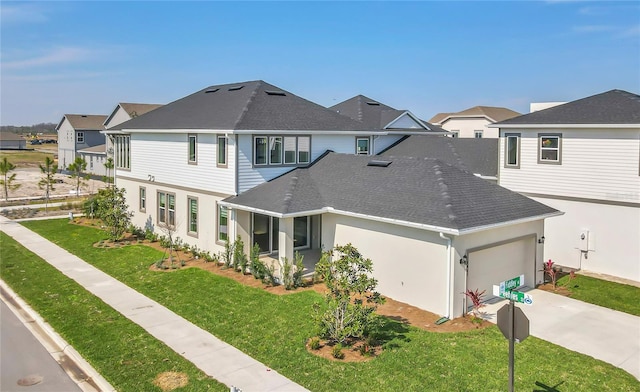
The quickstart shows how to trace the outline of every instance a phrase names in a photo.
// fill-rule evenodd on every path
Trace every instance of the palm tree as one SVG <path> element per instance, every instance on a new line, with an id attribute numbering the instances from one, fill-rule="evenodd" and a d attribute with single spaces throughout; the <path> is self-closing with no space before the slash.
<path id="1" fill-rule="evenodd" d="M 45 189 L 45 214 L 46 214 L 51 191 L 55 190 L 54 186 L 55 182 L 55 174 L 57 169 L 54 165 L 54 160 L 48 156 L 45 158 L 44 165 L 40 163 L 39 167 L 44 176 L 41 179 L 38 183 L 39 189 Z"/>
<path id="2" fill-rule="evenodd" d="M 22 184 L 13 184 L 16 177 L 16 173 L 9 175 L 9 173 L 17 167 L 8 160 L 6 156 L 0 161 L 0 173 L 3 177 L 0 181 L 0 185 L 2 185 L 4 189 L 5 200 L 8 200 L 8 191 L 18 189 Z"/>

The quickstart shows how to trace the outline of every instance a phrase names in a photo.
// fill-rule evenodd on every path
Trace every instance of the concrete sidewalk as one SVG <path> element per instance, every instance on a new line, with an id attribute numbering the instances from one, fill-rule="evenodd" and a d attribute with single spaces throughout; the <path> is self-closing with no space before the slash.
<path id="1" fill-rule="evenodd" d="M 191 362 L 205 373 L 230 387 L 235 387 L 245 391 L 306 391 L 302 387 L 229 345 L 154 301 L 148 298 L 47 240 L 17 223 L 0 216 L 0 229 L 82 286 L 129 319 L 144 328 L 147 332 L 167 345 L 180 355 Z"/>
<path id="2" fill-rule="evenodd" d="M 585 354 L 609 363 L 625 370 L 640 380 L 640 317 L 598 306 L 541 290 L 536 289 L 526 292 L 533 296 L 533 305 L 529 306 L 517 303 L 530 321 L 530 334 L 568 349 Z M 489 321 L 496 323 L 496 312 L 508 301 L 502 300 L 495 303 L 487 305 L 481 309 Z"/>

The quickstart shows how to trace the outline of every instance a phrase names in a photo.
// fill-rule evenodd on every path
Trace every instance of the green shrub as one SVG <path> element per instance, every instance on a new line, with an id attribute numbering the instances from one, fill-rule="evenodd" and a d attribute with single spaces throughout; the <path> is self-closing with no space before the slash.
<path id="1" fill-rule="evenodd" d="M 256 242 L 251 249 L 250 256 L 250 263 L 249 268 L 251 273 L 255 279 L 264 279 L 265 275 L 265 271 L 266 267 L 262 262 L 259 257 L 260 249 L 258 244 Z"/>
<path id="2" fill-rule="evenodd" d="M 320 347 L 320 340 L 318 337 L 314 337 L 310 340 L 309 345 L 312 350 L 318 350 Z"/>
<path id="3" fill-rule="evenodd" d="M 332 348 L 331 352 L 332 356 L 337 359 L 344 359 L 345 355 L 342 351 L 343 348 L 341 344 L 337 344 Z"/>
<path id="4" fill-rule="evenodd" d="M 222 260 L 220 260 L 224 263 L 224 267 L 229 268 L 231 265 L 233 261 L 233 253 L 234 247 L 232 243 L 227 239 L 226 238 L 224 246 L 224 250 L 221 256 L 222 256 Z"/>
<path id="5" fill-rule="evenodd" d="M 232 265 L 235 270 L 239 271 L 244 274 L 246 272 L 248 261 L 246 254 L 244 252 L 244 244 L 239 235 L 233 245 L 233 263 Z"/>

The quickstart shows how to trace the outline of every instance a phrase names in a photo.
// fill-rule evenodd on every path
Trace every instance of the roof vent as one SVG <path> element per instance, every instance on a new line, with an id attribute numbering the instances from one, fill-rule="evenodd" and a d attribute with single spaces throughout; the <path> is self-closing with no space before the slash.
<path id="1" fill-rule="evenodd" d="M 212 89 L 208 89 L 204 92 L 207 93 L 213 93 L 219 91 L 219 88 L 214 88 Z"/>
<path id="2" fill-rule="evenodd" d="M 265 89 L 265 93 L 268 95 L 273 96 L 286 96 L 286 94 L 284 91 L 266 90 Z"/>
<path id="3" fill-rule="evenodd" d="M 380 167 L 387 167 L 392 163 L 391 161 L 383 160 L 370 160 L 367 165 L 367 166 Z"/>
<path id="4" fill-rule="evenodd" d="M 378 102 L 373 101 L 369 101 L 365 103 L 368 105 L 374 106 L 378 106 L 381 104 Z"/>
<path id="5" fill-rule="evenodd" d="M 243 85 L 238 85 L 240 86 L 236 86 L 230 87 L 229 86 L 228 91 L 234 91 L 242 89 L 245 86 Z"/>

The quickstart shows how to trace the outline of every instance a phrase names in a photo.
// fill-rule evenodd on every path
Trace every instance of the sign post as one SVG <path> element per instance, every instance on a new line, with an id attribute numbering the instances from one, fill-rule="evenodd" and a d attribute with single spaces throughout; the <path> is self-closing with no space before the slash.
<path id="1" fill-rule="evenodd" d="M 514 383 L 515 341 L 521 342 L 529 336 L 529 321 L 521 310 L 514 305 L 515 302 L 524 303 L 528 305 L 532 305 L 533 299 L 530 295 L 513 290 L 524 284 L 524 274 L 512 279 L 502 282 L 498 285 L 494 285 L 494 294 L 509 300 L 509 304 L 502 307 L 497 313 L 497 323 L 504 336 L 509 340 L 509 392 L 514 392 Z"/>

